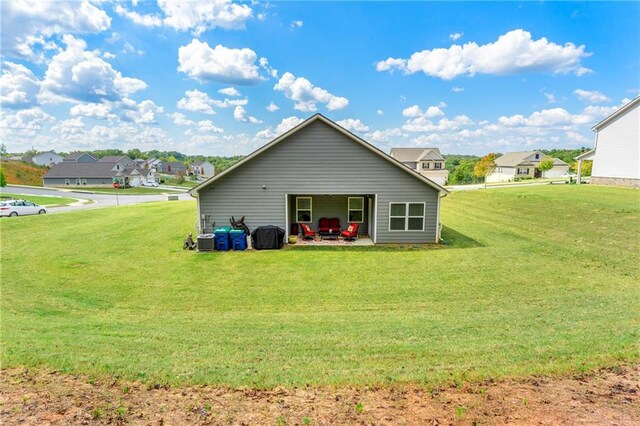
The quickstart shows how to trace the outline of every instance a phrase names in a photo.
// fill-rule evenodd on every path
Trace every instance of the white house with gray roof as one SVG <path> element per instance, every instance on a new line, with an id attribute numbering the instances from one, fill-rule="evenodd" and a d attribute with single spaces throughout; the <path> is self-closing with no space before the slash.
<path id="1" fill-rule="evenodd" d="M 359 223 L 358 235 L 367 234 L 374 243 L 434 243 L 440 241 L 440 198 L 448 193 L 444 188 L 320 114 L 316 114 L 257 150 L 222 172 L 191 189 L 189 193 L 197 199 L 197 215 L 200 231 L 210 233 L 214 222 L 220 224 L 227 223 L 232 216 L 236 218 L 245 217 L 245 223 L 251 229 L 265 225 L 274 225 L 285 229 L 287 237 L 298 224 L 305 224 L 318 231 L 320 218 L 338 218 L 343 230 L 351 223 Z"/>
<path id="2" fill-rule="evenodd" d="M 495 160 L 496 166 L 493 172 L 486 177 L 486 182 L 490 183 L 495 182 L 507 182 L 519 179 L 544 178 L 554 178 L 562 176 L 568 173 L 569 169 L 569 165 L 560 159 L 553 158 L 554 164 L 552 169 L 542 172 L 539 168 L 539 163 L 544 160 L 550 157 L 541 152 L 542 151 L 534 151 L 510 152 L 502 155 Z"/>
<path id="3" fill-rule="evenodd" d="M 445 167 L 445 159 L 441 154 L 439 148 L 432 147 L 416 148 L 401 148 L 392 148 L 390 152 L 391 156 L 422 175 L 442 186 L 447 183 L 449 172 Z"/>
<path id="4" fill-rule="evenodd" d="M 590 183 L 602 185 L 624 186 L 640 188 L 640 96 L 634 99 L 593 127 L 592 130 L 596 132 L 594 149 L 577 157 L 579 164 L 579 181 L 582 177 L 580 173 L 583 160 L 593 160 L 592 173 Z"/>

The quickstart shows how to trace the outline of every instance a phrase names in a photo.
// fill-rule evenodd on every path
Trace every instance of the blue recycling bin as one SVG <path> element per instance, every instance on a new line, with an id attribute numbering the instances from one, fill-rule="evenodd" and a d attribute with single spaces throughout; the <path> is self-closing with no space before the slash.
<path id="1" fill-rule="evenodd" d="M 230 241 L 229 232 L 230 230 L 227 226 L 222 228 L 216 228 L 214 231 L 214 235 L 216 250 L 221 251 L 226 251 L 230 250 Z"/>
<path id="2" fill-rule="evenodd" d="M 241 251 L 246 250 L 247 246 L 245 231 L 241 229 L 234 229 L 229 232 L 230 236 L 231 244 L 233 250 L 239 250 Z"/>

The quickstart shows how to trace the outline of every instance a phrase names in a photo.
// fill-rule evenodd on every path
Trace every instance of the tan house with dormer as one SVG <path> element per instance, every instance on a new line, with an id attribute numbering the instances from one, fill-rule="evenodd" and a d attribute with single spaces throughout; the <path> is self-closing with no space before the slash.
<path id="1" fill-rule="evenodd" d="M 431 147 L 423 148 L 391 148 L 390 156 L 403 163 L 407 166 L 441 186 L 445 185 L 448 179 L 449 172 L 445 167 L 445 159 L 441 154 L 439 148 Z"/>

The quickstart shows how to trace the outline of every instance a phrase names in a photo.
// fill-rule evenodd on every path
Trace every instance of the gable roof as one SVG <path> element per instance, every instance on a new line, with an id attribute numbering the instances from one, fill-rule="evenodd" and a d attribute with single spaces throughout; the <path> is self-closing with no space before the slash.
<path id="1" fill-rule="evenodd" d="M 128 156 L 124 155 L 119 155 L 121 156 L 105 156 L 97 161 L 102 162 L 106 162 L 115 163 L 123 160 L 127 160 L 131 162 L 134 162 Z"/>
<path id="2" fill-rule="evenodd" d="M 64 157 L 64 160 L 68 161 L 72 161 L 76 160 L 84 155 L 86 155 L 92 158 L 97 161 L 96 157 L 91 154 L 84 152 L 73 152 Z"/>
<path id="3" fill-rule="evenodd" d="M 189 190 L 192 195 L 213 182 L 223 177 L 227 174 L 240 167 L 251 160 L 309 125 L 317 121 L 321 121 L 346 136 L 350 139 L 366 148 L 373 153 L 379 156 L 410 175 L 435 189 L 443 195 L 449 193 L 446 189 L 420 174 L 409 168 L 398 160 L 386 154 L 379 149 L 355 135 L 336 123 L 325 117 L 321 114 L 317 113 L 301 123 L 259 148 L 230 167 Z"/>
<path id="4" fill-rule="evenodd" d="M 435 160 L 444 161 L 439 149 L 435 147 L 412 148 L 397 147 L 399 148 L 392 148 L 390 152 L 390 156 L 402 162 L 415 162 L 425 160 Z"/>
<path id="5" fill-rule="evenodd" d="M 69 161 L 70 162 L 61 162 L 52 167 L 44 176 L 46 178 L 110 178 L 114 176 L 114 172 L 112 170 L 116 163 L 98 162 L 90 162 L 86 163 Z"/>
<path id="6" fill-rule="evenodd" d="M 496 166 L 501 167 L 514 167 L 521 164 L 526 164 L 525 159 L 534 154 L 539 152 L 543 157 L 544 154 L 538 151 L 524 151 L 520 152 L 511 152 L 505 153 L 499 157 L 495 160 Z"/>
<path id="7" fill-rule="evenodd" d="M 604 119 L 597 124 L 591 129 L 594 131 L 598 131 L 610 124 L 622 115 L 628 111 L 639 105 L 640 105 L 640 96 L 638 96 Z"/>

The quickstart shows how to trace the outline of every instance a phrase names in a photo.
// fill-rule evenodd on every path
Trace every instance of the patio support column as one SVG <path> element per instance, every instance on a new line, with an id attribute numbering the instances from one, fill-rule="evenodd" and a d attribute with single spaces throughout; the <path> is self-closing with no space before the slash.
<path id="1" fill-rule="evenodd" d="M 577 180 L 577 182 L 578 186 L 579 185 L 581 184 L 582 172 L 582 168 L 583 160 L 581 159 L 578 160 Z"/>

